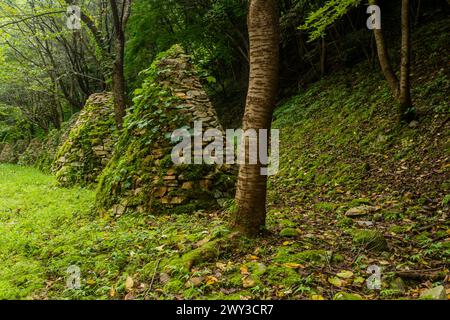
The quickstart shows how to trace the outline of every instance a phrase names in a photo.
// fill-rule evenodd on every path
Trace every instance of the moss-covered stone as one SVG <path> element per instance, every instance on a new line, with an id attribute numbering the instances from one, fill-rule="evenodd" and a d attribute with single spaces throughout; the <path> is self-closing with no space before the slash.
<path id="1" fill-rule="evenodd" d="M 280 232 L 280 236 L 285 237 L 294 237 L 298 235 L 298 233 L 296 229 L 292 228 L 285 228 Z"/>
<path id="2" fill-rule="evenodd" d="M 373 230 L 354 230 L 351 232 L 353 237 L 353 242 L 355 245 L 362 246 L 367 250 L 376 251 L 388 251 L 388 246 L 387 242 L 385 238 L 379 231 Z"/>
<path id="3" fill-rule="evenodd" d="M 202 121 L 204 129 L 215 128 L 222 130 L 214 110 L 202 86 L 189 56 L 185 55 L 181 47 L 175 46 L 167 52 L 161 55 L 145 73 L 146 79 L 141 88 L 135 91 L 133 103 L 125 120 L 124 128 L 114 152 L 112 159 L 101 175 L 97 191 L 97 205 L 101 211 L 111 211 L 116 217 L 128 211 L 159 213 L 184 213 L 202 209 L 211 209 L 218 208 L 218 201 L 232 197 L 235 180 L 232 168 L 226 166 L 208 165 L 174 165 L 171 158 L 171 153 L 175 144 L 171 140 L 171 135 L 174 130 L 182 128 L 193 128 L 193 121 Z"/>
<path id="4" fill-rule="evenodd" d="M 0 154 L 0 163 L 16 163 L 17 159 L 17 155 L 14 151 L 14 148 L 9 143 L 5 143 L 7 144 L 4 144 L 2 150 Z"/>
<path id="5" fill-rule="evenodd" d="M 56 155 L 60 146 L 64 144 L 67 139 L 71 129 L 78 119 L 79 113 L 76 113 L 67 121 L 63 123 L 60 130 L 55 129 L 50 132 L 45 139 L 35 161 L 34 166 L 44 172 L 50 173 L 52 165 L 55 160 Z"/>
<path id="6" fill-rule="evenodd" d="M 70 131 L 67 138 L 59 149 L 52 167 L 58 181 L 63 186 L 70 186 L 75 184 L 88 185 L 96 182 L 99 175 L 103 169 L 110 160 L 113 148 L 117 140 L 118 132 L 115 121 L 113 97 L 111 93 L 99 93 L 91 96 Z"/>
<path id="7" fill-rule="evenodd" d="M 279 248 L 275 257 L 275 261 L 281 263 L 302 263 L 319 264 L 327 262 L 331 259 L 331 252 L 324 250 L 306 250 L 300 251 L 301 247 L 295 245 L 290 247 L 281 247 Z"/>
<path id="8" fill-rule="evenodd" d="M 19 156 L 18 163 L 20 165 L 26 165 L 30 166 L 34 165 L 37 160 L 39 156 L 39 154 L 42 148 L 42 144 L 40 140 L 41 139 L 36 138 L 30 141 L 30 143 L 24 152 Z"/>

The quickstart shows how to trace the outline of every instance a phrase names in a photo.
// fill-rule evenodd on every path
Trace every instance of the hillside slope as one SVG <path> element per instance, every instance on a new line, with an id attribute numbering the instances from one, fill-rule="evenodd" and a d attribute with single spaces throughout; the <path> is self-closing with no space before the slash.
<path id="1" fill-rule="evenodd" d="M 450 232 L 449 227 L 449 166 L 450 22 L 445 20 L 425 26 L 414 33 L 413 99 L 420 116 L 416 122 L 401 126 L 397 124 L 396 108 L 382 75 L 363 64 L 328 77 L 280 105 L 275 114 L 274 127 L 281 129 L 280 172 L 269 180 L 268 232 L 257 240 L 247 240 L 232 252 L 225 252 L 216 260 L 199 263 L 189 270 L 177 258 L 205 245 L 216 250 L 214 240 L 229 232 L 227 225 L 233 205 L 226 212 L 206 210 L 185 214 L 158 215 L 126 214 L 116 220 L 90 212 L 94 194 L 89 190 L 57 188 L 54 179 L 30 169 L 14 166 L 0 166 L 0 244 L 0 298 L 117 299 L 371 299 L 387 298 L 415 299 L 432 286 L 444 285 L 444 295 L 449 293 Z M 67 269 L 71 264 L 81 268 L 81 289 L 66 289 Z M 375 291 L 366 286 L 369 265 L 380 268 L 381 288 Z"/>

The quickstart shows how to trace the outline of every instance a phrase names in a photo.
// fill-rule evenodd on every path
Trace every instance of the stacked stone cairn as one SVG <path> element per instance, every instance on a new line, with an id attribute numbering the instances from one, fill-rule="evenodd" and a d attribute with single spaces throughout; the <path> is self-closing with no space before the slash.
<path id="1" fill-rule="evenodd" d="M 95 184 L 99 175 L 111 159 L 113 148 L 117 140 L 118 132 L 114 115 L 114 104 L 112 94 L 106 92 L 91 95 L 87 101 L 85 107 L 80 113 L 76 121 L 73 125 L 68 135 L 67 139 L 63 138 L 64 142 L 60 147 L 58 152 L 52 165 L 52 170 L 61 186 L 71 186 L 76 184 L 85 185 Z"/>
<path id="2" fill-rule="evenodd" d="M 128 211 L 154 213 L 181 213 L 204 209 L 210 210 L 218 208 L 233 196 L 235 184 L 235 169 L 227 165 L 205 164 L 174 164 L 171 157 L 172 149 L 178 143 L 171 140 L 171 134 L 178 128 L 194 128 L 194 121 L 202 121 L 204 131 L 210 128 L 218 129 L 223 132 L 214 109 L 200 81 L 190 56 L 186 55 L 180 46 L 174 46 L 161 57 L 145 72 L 146 78 L 141 89 L 136 90 L 133 107 L 129 111 L 124 127 L 112 160 L 102 174 L 97 191 L 97 204 L 104 212 L 111 210 L 116 217 Z M 203 142 L 204 147 L 210 142 Z"/>

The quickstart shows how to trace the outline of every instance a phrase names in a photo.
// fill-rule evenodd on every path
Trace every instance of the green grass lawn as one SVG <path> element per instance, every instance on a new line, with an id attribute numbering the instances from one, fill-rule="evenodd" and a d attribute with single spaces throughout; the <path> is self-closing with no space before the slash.
<path id="1" fill-rule="evenodd" d="M 128 293 L 143 297 L 152 279 L 157 261 L 192 248 L 192 244 L 219 230 L 215 226 L 221 224 L 220 220 L 199 219 L 197 215 L 162 216 L 158 217 L 130 215 L 114 220 L 97 216 L 91 208 L 94 198 L 93 191 L 79 188 L 65 189 L 57 187 L 53 177 L 41 173 L 35 169 L 9 165 L 0 165 L 0 299 L 40 299 L 44 298 L 63 299 L 101 299 L 123 297 Z M 81 288 L 77 290 L 66 288 L 66 282 L 69 276 L 66 269 L 74 264 L 81 269 Z M 131 278 L 134 282 L 130 288 Z"/>

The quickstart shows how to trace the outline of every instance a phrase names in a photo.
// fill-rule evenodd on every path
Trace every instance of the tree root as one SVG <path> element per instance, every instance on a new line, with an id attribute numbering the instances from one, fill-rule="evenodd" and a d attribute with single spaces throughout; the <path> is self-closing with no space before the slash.
<path id="1" fill-rule="evenodd" d="M 224 254 L 231 251 L 238 246 L 240 235 L 239 233 L 235 232 L 220 238 L 210 241 L 195 249 L 186 253 L 182 256 L 178 258 L 168 261 L 165 265 L 166 270 L 172 266 L 181 266 L 190 270 L 195 266 L 204 262 L 210 261 L 218 258 Z"/>

